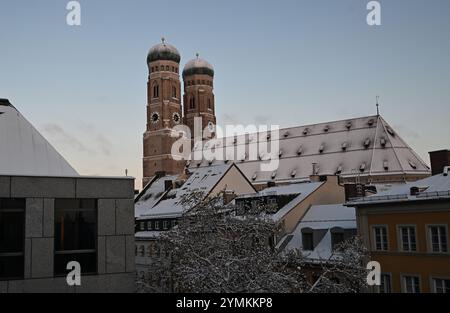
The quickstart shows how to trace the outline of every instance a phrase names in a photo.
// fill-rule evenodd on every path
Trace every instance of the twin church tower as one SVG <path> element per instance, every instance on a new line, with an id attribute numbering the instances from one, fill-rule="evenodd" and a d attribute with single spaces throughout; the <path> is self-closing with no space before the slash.
<path id="1" fill-rule="evenodd" d="M 143 141 L 143 187 L 157 174 L 163 172 L 168 175 L 175 175 L 183 172 L 185 165 L 185 161 L 175 161 L 171 155 L 172 144 L 178 139 L 171 136 L 174 126 L 181 124 L 187 125 L 191 130 L 191 135 L 194 136 L 194 118 L 201 117 L 203 128 L 209 126 L 212 130 L 216 124 L 215 109 L 215 103 L 213 91 L 214 70 L 211 64 L 198 57 L 186 63 L 182 73 L 184 90 L 182 95 L 179 71 L 181 56 L 175 47 L 165 42 L 164 37 L 161 43 L 151 48 L 147 57 L 147 62 L 149 73 L 147 87 L 147 125 Z"/>

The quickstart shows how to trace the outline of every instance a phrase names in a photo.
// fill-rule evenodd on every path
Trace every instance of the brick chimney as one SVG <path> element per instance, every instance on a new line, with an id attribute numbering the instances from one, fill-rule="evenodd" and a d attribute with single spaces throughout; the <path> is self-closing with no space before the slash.
<path id="1" fill-rule="evenodd" d="M 429 152 L 430 158 L 431 167 L 432 175 L 442 174 L 444 167 L 449 166 L 450 166 L 450 150 L 438 150 L 440 151 L 435 151 Z"/>

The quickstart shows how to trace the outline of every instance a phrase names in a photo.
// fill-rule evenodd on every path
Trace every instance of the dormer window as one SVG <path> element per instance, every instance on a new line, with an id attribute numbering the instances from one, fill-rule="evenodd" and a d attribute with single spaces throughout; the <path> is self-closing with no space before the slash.
<path id="1" fill-rule="evenodd" d="M 338 167 L 336 171 L 337 176 L 338 175 L 341 174 L 343 169 L 341 165 L 339 166 Z"/>
<path id="2" fill-rule="evenodd" d="M 297 151 L 297 155 L 301 155 L 303 152 L 303 147 L 300 145 L 299 149 Z"/>
<path id="3" fill-rule="evenodd" d="M 380 140 L 380 143 L 383 148 L 386 146 L 386 140 L 383 136 Z"/>
<path id="4" fill-rule="evenodd" d="M 391 127 L 387 126 L 386 129 L 388 133 L 392 136 L 395 136 L 395 133 Z"/>
<path id="5" fill-rule="evenodd" d="M 369 148 L 371 141 L 370 139 L 366 139 L 364 142 L 364 146 L 366 149 Z"/>
<path id="6" fill-rule="evenodd" d="M 281 158 L 283 154 L 283 150 L 281 149 L 280 148 L 278 156 Z"/>
<path id="7" fill-rule="evenodd" d="M 255 179 L 256 181 L 258 174 L 257 176 L 257 172 L 255 172 L 252 177 L 253 182 Z"/>
<path id="8" fill-rule="evenodd" d="M 290 134 L 289 130 L 288 132 L 287 130 L 284 134 L 284 137 L 287 138 Z"/>
<path id="9" fill-rule="evenodd" d="M 274 180 L 277 175 L 277 171 L 276 170 L 272 172 L 271 176 L 272 180 L 273 178 Z"/>
<path id="10" fill-rule="evenodd" d="M 297 170 L 295 168 L 291 173 L 291 177 L 294 178 L 295 178 L 297 174 Z"/>
<path id="11" fill-rule="evenodd" d="M 346 123 L 346 128 L 349 130 L 352 126 L 352 122 L 350 121 Z"/>
<path id="12" fill-rule="evenodd" d="M 319 152 L 322 153 L 323 153 L 324 149 L 324 144 L 322 144 L 319 148 Z"/>
<path id="13" fill-rule="evenodd" d="M 329 125 L 326 125 L 323 130 L 325 131 L 323 132 L 328 132 L 329 130 Z"/>
<path id="14" fill-rule="evenodd" d="M 385 169 L 387 171 L 389 168 L 388 161 L 384 161 L 383 164 L 384 171 Z"/>
<path id="15" fill-rule="evenodd" d="M 342 143 L 342 150 L 345 151 L 346 151 L 348 146 L 347 142 L 343 142 L 345 143 Z"/>
<path id="16" fill-rule="evenodd" d="M 362 163 L 360 167 L 360 171 L 363 172 L 365 171 L 366 167 L 366 163 Z"/>
<path id="17" fill-rule="evenodd" d="M 303 135 L 307 135 L 309 132 L 309 128 L 305 128 L 303 131 Z"/>
<path id="18" fill-rule="evenodd" d="M 371 118 L 368 122 L 368 125 L 371 126 L 374 124 L 374 120 L 372 119 Z"/>

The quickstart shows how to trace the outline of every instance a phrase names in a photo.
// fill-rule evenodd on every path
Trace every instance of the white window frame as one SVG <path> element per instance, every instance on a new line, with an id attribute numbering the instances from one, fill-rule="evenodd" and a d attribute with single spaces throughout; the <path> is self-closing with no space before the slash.
<path id="1" fill-rule="evenodd" d="M 446 224 L 426 224 L 427 243 L 428 247 L 428 251 L 429 253 L 440 254 L 448 254 L 449 252 L 449 240 L 448 225 Z M 439 245 L 439 249 L 440 251 L 433 251 L 433 247 L 431 229 L 433 227 L 443 227 L 445 228 L 446 236 L 446 250 L 448 251 L 441 251 L 441 244 Z M 439 244 L 441 239 L 439 235 Z"/>
<path id="2" fill-rule="evenodd" d="M 372 233 L 372 247 L 374 251 L 385 252 L 385 251 L 389 251 L 390 247 L 389 240 L 389 229 L 388 225 L 371 225 Z M 386 232 L 386 249 L 383 248 L 383 241 L 382 244 L 382 249 L 377 249 L 376 234 L 376 229 L 379 228 L 385 228 Z"/>
<path id="3" fill-rule="evenodd" d="M 163 223 L 163 229 L 166 230 L 169 228 L 169 222 L 166 220 L 164 220 Z"/>
<path id="4" fill-rule="evenodd" d="M 152 225 L 152 221 L 150 220 L 148 221 L 147 222 L 147 230 L 151 231 L 152 229 L 153 231 Z"/>
<path id="5" fill-rule="evenodd" d="M 421 293 L 422 291 L 422 284 L 420 275 L 416 274 L 401 274 L 401 284 L 402 292 L 404 293 L 408 293 L 407 291 L 406 278 L 410 278 L 410 277 L 414 278 L 418 278 L 419 284 L 419 290 L 414 292 L 415 293 Z"/>
<path id="6" fill-rule="evenodd" d="M 160 230 L 160 221 L 158 220 L 155 221 L 155 225 L 154 229 L 156 230 Z"/>
<path id="7" fill-rule="evenodd" d="M 431 277 L 431 287 L 432 287 L 431 289 L 433 293 L 437 293 L 436 279 L 437 280 L 441 280 L 446 281 L 446 280 L 450 281 L 450 278 L 448 277 Z M 445 290 L 445 285 L 444 288 L 444 293 L 446 293 Z"/>
<path id="8" fill-rule="evenodd" d="M 419 251 L 417 233 L 417 229 L 416 225 L 412 224 L 399 224 L 401 225 L 397 225 L 397 233 L 398 251 L 403 252 L 408 252 L 413 253 Z M 408 245 L 409 249 L 408 250 L 404 250 L 402 228 L 414 228 L 415 250 L 411 250 L 411 240 L 410 233 L 408 230 L 408 241 L 409 239 Z"/>
<path id="9" fill-rule="evenodd" d="M 142 221 L 140 223 L 140 231 L 145 231 L 145 223 L 146 222 Z"/>

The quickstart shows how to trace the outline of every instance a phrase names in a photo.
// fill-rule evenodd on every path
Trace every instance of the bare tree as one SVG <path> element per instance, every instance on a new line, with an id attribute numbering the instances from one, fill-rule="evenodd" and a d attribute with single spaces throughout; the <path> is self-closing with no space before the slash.
<path id="1" fill-rule="evenodd" d="M 160 255 L 164 256 L 153 262 L 150 275 L 153 279 L 139 279 L 138 288 L 141 292 L 168 291 L 203 293 L 207 292 L 220 293 L 308 292 L 357 291 L 367 271 L 360 271 L 362 267 L 358 264 L 363 256 L 358 242 L 354 241 L 342 246 L 343 254 L 319 265 L 321 275 L 312 283 L 305 275 L 313 269 L 317 270 L 317 264 L 313 264 L 300 253 L 294 251 L 287 253 L 281 253 L 274 248 L 272 240 L 279 232 L 278 226 L 265 214 L 267 208 L 261 207 L 242 212 L 235 205 L 224 205 L 221 197 L 203 199 L 202 194 L 193 194 L 182 200 L 190 209 L 180 219 L 176 227 L 162 235 L 158 241 L 161 251 Z M 160 289 L 161 281 L 166 283 L 167 289 Z"/>

